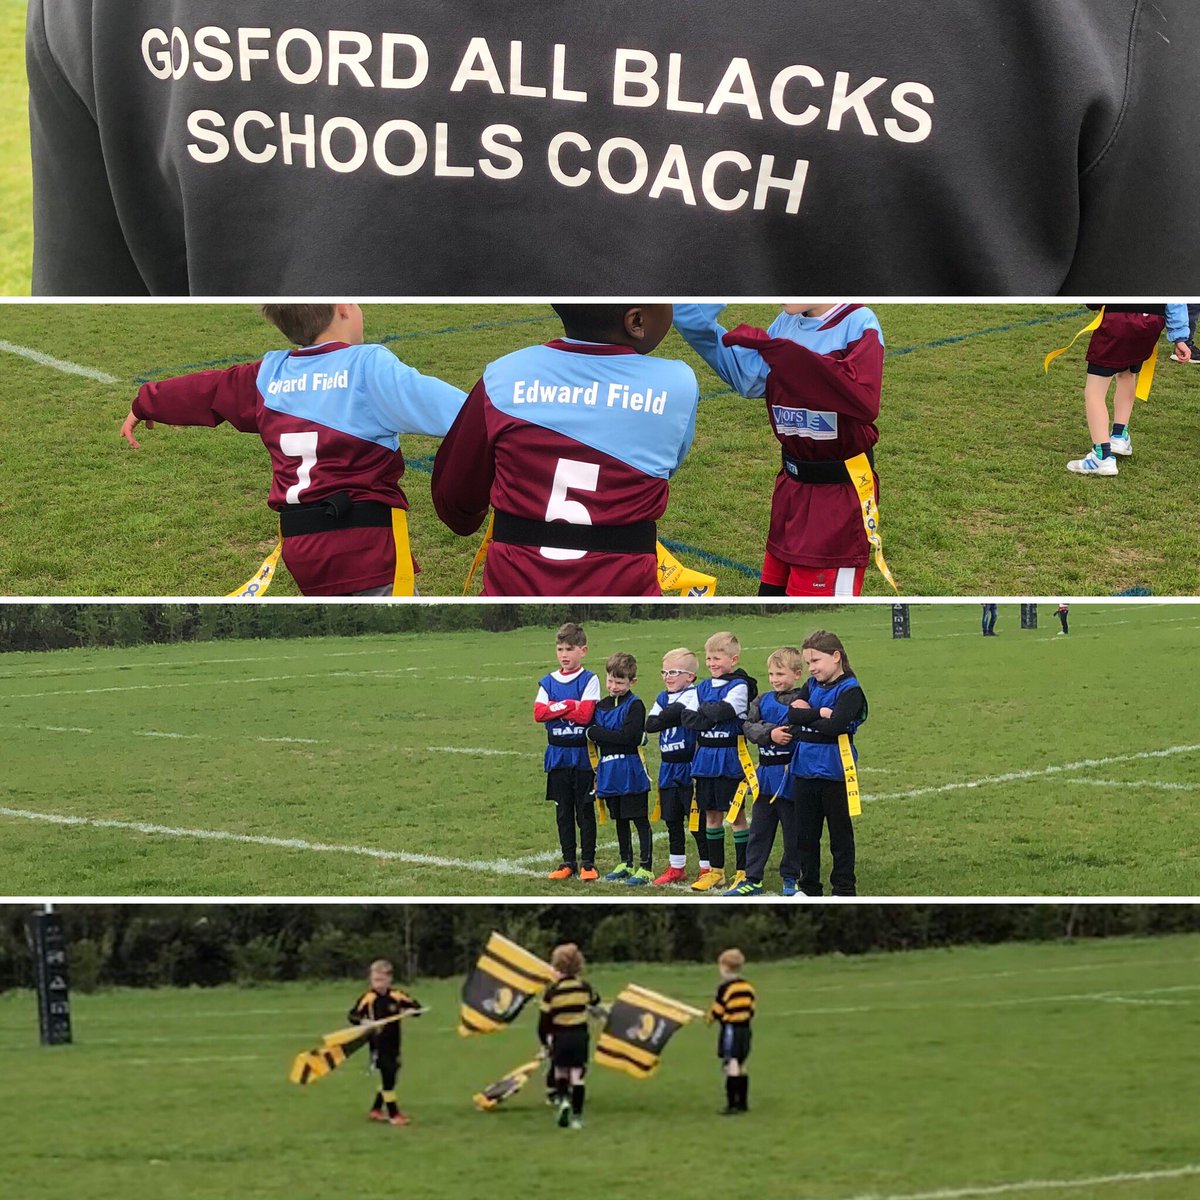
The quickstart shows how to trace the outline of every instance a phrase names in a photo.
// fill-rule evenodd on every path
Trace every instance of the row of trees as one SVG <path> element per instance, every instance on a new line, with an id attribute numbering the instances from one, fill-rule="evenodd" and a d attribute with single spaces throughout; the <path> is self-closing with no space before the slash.
<path id="1" fill-rule="evenodd" d="M 971 944 L 1200 932 L 1200 905 L 1053 904 L 812 906 L 799 903 L 790 905 L 383 905 L 70 905 L 62 907 L 69 941 L 69 972 L 74 989 L 87 991 L 103 987 L 209 986 L 357 977 L 374 957 L 391 957 L 404 980 L 464 974 L 493 928 L 545 956 L 558 941 L 576 940 L 594 962 L 711 962 L 722 949 L 737 944 L 753 961 L 837 953 L 852 955 Z M 32 964 L 27 925 L 30 908 L 0 907 L 0 991 L 32 986 Z"/>
<path id="2" fill-rule="evenodd" d="M 41 651 L 88 647 L 126 647 L 147 644 L 172 644 L 230 639 L 270 639 L 464 631 L 506 632 L 526 626 L 553 627 L 566 621 L 676 620 L 679 609 L 670 605 L 632 604 L 499 604 L 289 605 L 236 603 L 211 605 L 66 603 L 0 606 L 0 652 Z M 762 604 L 737 608 L 736 614 L 786 615 L 786 609 Z M 707 613 L 731 615 L 729 609 L 707 608 Z"/>

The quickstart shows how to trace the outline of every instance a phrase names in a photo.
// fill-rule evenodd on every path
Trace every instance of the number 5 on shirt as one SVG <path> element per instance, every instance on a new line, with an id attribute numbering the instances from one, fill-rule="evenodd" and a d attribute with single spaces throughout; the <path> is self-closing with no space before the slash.
<path id="1" fill-rule="evenodd" d="M 578 525 L 593 525 L 592 517 L 586 506 L 580 501 L 568 499 L 568 491 L 575 491 L 595 493 L 598 487 L 599 468 L 596 464 L 561 458 L 557 465 L 545 517 L 546 522 L 561 521 Z M 587 551 L 545 547 L 540 547 L 540 553 L 544 558 L 557 561 L 570 561 L 585 558 Z"/>

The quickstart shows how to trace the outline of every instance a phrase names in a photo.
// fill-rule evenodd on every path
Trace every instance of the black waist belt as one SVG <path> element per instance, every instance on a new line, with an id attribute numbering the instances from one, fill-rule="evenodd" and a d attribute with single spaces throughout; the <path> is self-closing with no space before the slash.
<path id="1" fill-rule="evenodd" d="M 727 733 L 713 733 L 699 732 L 698 737 L 700 744 L 707 748 L 737 748 L 739 735 Z"/>
<path id="2" fill-rule="evenodd" d="M 545 547 L 557 549 L 657 555 L 657 527 L 653 520 L 618 526 L 600 526 L 531 520 L 496 511 L 493 541 L 504 544 Z"/>
<path id="3" fill-rule="evenodd" d="M 791 761 L 793 753 L 790 747 L 787 751 L 773 752 L 766 751 L 765 749 L 760 749 L 759 759 L 760 765 L 768 766 L 785 764 Z"/>
<path id="4" fill-rule="evenodd" d="M 795 459 L 784 453 L 782 457 L 783 468 L 790 478 L 798 482 L 813 484 L 837 484 L 851 482 L 845 463 L 841 461 L 804 461 Z M 874 468 L 873 449 L 866 452 L 869 463 Z"/>
<path id="5" fill-rule="evenodd" d="M 689 749 L 682 751 L 667 751 L 661 753 L 660 761 L 666 763 L 677 763 L 692 762 L 694 755 L 694 749 Z"/>
<path id="6" fill-rule="evenodd" d="M 285 507 L 280 513 L 280 525 L 283 538 L 360 528 L 391 528 L 393 524 L 393 507 L 378 501 L 355 501 L 346 493 L 341 491 L 319 502 Z"/>

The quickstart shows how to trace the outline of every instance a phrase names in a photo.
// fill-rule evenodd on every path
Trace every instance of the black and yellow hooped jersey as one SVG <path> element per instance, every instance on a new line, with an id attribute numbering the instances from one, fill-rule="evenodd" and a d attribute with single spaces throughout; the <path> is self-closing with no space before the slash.
<path id="1" fill-rule="evenodd" d="M 543 993 L 540 1004 L 543 1025 L 552 1030 L 586 1027 L 589 1009 L 600 1003 L 600 997 L 589 982 L 571 977 L 563 977 L 548 986 Z"/>
<path id="2" fill-rule="evenodd" d="M 717 990 L 715 999 L 709 1010 L 710 1019 L 726 1024 L 748 1024 L 753 1018 L 755 1013 L 756 993 L 753 985 L 744 979 L 736 978 L 721 983 Z"/>
<path id="3" fill-rule="evenodd" d="M 368 1023 L 396 1016 L 402 1012 L 422 1007 L 416 999 L 397 989 L 393 988 L 382 994 L 369 989 L 350 1010 L 349 1019 L 352 1024 Z M 397 1021 L 376 1031 L 371 1038 L 372 1049 L 384 1055 L 392 1055 L 398 1052 L 401 1038 L 401 1022 Z"/>

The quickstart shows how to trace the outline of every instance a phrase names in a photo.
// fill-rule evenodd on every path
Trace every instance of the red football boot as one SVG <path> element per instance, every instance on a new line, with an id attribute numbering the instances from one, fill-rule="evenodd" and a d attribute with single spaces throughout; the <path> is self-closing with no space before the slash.
<path id="1" fill-rule="evenodd" d="M 657 878 L 653 882 L 655 886 L 663 886 L 685 882 L 689 876 L 685 868 L 669 867 Z"/>

